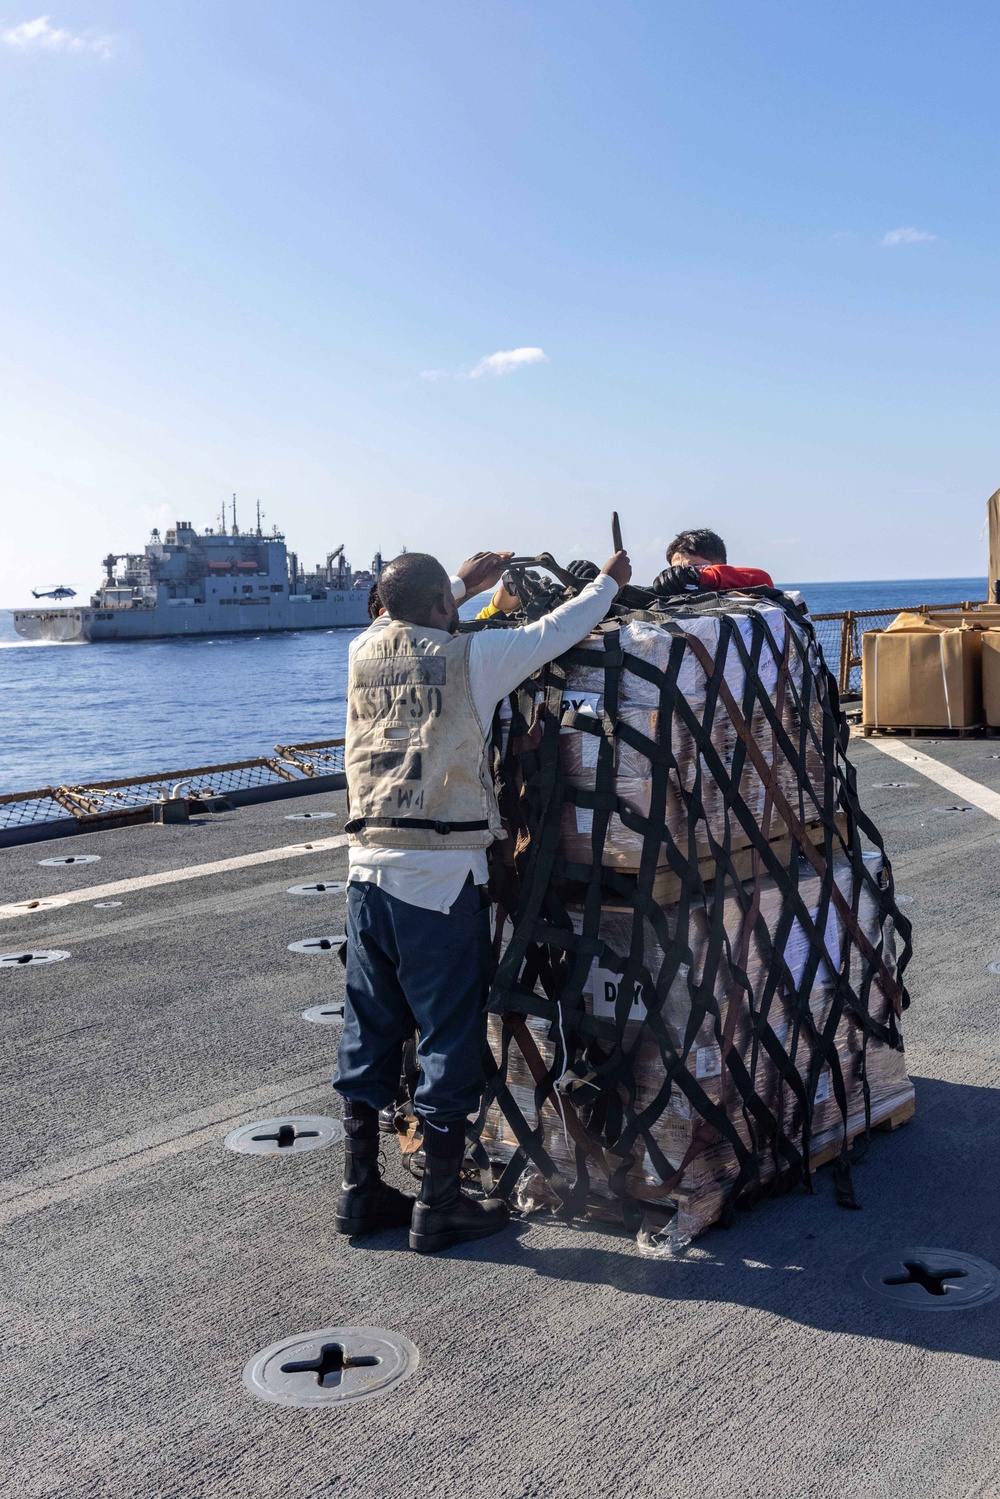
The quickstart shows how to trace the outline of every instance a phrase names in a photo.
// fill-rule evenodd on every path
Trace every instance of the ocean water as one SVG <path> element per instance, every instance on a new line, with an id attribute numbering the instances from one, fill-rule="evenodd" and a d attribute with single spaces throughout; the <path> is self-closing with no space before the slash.
<path id="1" fill-rule="evenodd" d="M 0 613 L 0 793 L 58 784 L 176 770 L 267 754 L 275 745 L 334 737 L 344 732 L 347 652 L 356 630 L 290 632 L 270 635 L 82 645 L 37 645 L 18 639 L 9 610 Z M 796 584 L 813 614 L 865 608 L 895 609 L 919 603 L 950 603 L 985 597 L 985 579 L 955 578 L 881 582 Z"/>
<path id="2" fill-rule="evenodd" d="M 986 577 L 911 580 L 808 583 L 783 583 L 778 586 L 797 589 L 802 593 L 811 613 L 816 614 L 875 609 L 898 610 L 916 604 L 949 604 L 986 599 Z"/>

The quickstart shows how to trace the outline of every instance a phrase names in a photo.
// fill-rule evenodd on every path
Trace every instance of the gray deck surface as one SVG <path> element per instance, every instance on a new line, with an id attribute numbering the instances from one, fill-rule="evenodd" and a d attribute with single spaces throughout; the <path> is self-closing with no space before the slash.
<path id="1" fill-rule="evenodd" d="M 342 1148 L 282 1160 L 238 1157 L 221 1146 L 228 1129 L 275 1112 L 340 1112 L 327 1083 L 340 1030 L 303 1023 L 301 1010 L 342 992 L 342 969 L 333 955 L 294 956 L 289 941 L 343 930 L 343 897 L 291 897 L 290 884 L 345 874 L 343 849 L 126 894 L 115 911 L 84 904 L 0 923 L 0 952 L 40 946 L 70 949 L 70 962 L 0 973 L 6 1111 L 0 1144 L 4 1362 L 0 1491 L 15 1496 L 159 1496 L 304 1499 L 333 1494 L 369 1499 L 516 1499 L 610 1495 L 648 1499 L 1000 1495 L 1000 1299 L 978 1311 L 918 1315 L 863 1294 L 855 1261 L 875 1248 L 922 1244 L 966 1251 L 999 1263 L 1000 983 L 984 966 L 1000 954 L 1000 823 L 981 811 L 945 813 L 956 798 L 860 741 L 853 747 L 864 802 L 883 829 L 915 927 L 911 1009 L 904 1023 L 919 1112 L 911 1126 L 875 1141 L 854 1179 L 861 1212 L 836 1207 L 829 1171 L 818 1174 L 816 1193 L 768 1203 L 669 1263 L 644 1261 L 626 1236 L 536 1219 L 491 1240 L 427 1258 L 409 1254 L 401 1231 L 350 1245 L 330 1230 Z M 205 817 L 199 826 L 129 829 L 0 852 L 0 901 L 14 901 L 333 835 L 340 822 L 287 822 L 288 811 L 343 805 L 326 796 Z M 242 1388 L 241 1367 L 259 1349 L 295 1332 L 341 1324 L 382 1325 L 406 1333 L 421 1349 L 418 1373 L 384 1399 L 351 1409 L 305 1412 L 256 1403 Z M 917 748 L 1000 790 L 997 741 L 917 742 Z M 97 865 L 41 870 L 38 858 L 77 851 L 102 854 Z M 871 790 L 871 783 L 906 779 L 914 790 Z"/>

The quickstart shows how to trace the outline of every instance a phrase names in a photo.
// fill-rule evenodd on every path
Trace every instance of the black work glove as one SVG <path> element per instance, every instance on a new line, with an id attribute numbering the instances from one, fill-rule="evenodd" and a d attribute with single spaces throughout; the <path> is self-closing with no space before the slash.
<path id="1" fill-rule="evenodd" d="M 666 568 L 657 576 L 652 585 L 653 592 L 661 597 L 671 597 L 687 592 L 700 590 L 702 586 L 699 567 L 687 565 Z"/>
<path id="2" fill-rule="evenodd" d="M 583 581 L 588 582 L 598 577 L 600 570 L 597 565 L 586 559 L 573 560 L 568 564 L 567 571 Z"/>

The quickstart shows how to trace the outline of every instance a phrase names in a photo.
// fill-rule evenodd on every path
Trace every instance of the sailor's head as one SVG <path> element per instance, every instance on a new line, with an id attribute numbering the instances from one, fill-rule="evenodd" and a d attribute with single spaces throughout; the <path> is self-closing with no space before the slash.
<path id="1" fill-rule="evenodd" d="M 675 537 L 666 550 L 667 563 L 671 566 L 704 566 L 725 564 L 727 560 L 726 546 L 721 537 L 711 529 L 684 530 Z"/>
<path id="2" fill-rule="evenodd" d="M 384 568 L 379 578 L 378 589 L 382 606 L 390 618 L 451 632 L 457 629 L 459 615 L 449 575 L 439 561 L 428 554 L 407 552 L 390 561 Z"/>

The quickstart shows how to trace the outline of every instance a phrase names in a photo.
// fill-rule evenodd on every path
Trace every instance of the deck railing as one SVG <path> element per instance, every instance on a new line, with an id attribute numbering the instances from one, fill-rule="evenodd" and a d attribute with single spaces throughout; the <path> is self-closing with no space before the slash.
<path id="1" fill-rule="evenodd" d="M 963 601 L 956 603 L 940 603 L 810 615 L 828 667 L 837 679 L 841 698 L 857 697 L 861 690 L 861 638 L 864 633 L 884 630 L 901 611 L 919 614 L 959 611 L 974 611 L 981 607 L 980 601 Z"/>
<path id="2" fill-rule="evenodd" d="M 123 818 L 175 797 L 203 799 L 294 783 L 303 784 L 314 778 L 343 772 L 344 739 L 339 738 L 276 746 L 272 756 L 156 774 L 0 794 L 0 834 L 73 817 L 82 825 L 105 819 Z M 861 637 L 866 632 L 883 630 L 901 610 L 900 607 L 810 615 L 827 664 L 837 679 L 842 699 L 858 696 L 861 686 Z M 905 607 L 912 613 L 975 611 L 981 606 L 977 600 Z"/>
<path id="3" fill-rule="evenodd" d="M 176 797 L 203 799 L 311 780 L 343 771 L 343 738 L 276 747 L 274 756 L 178 770 L 159 774 L 52 787 L 0 795 L 0 833 L 72 817 L 82 824 L 96 820 L 127 816 Z"/>

